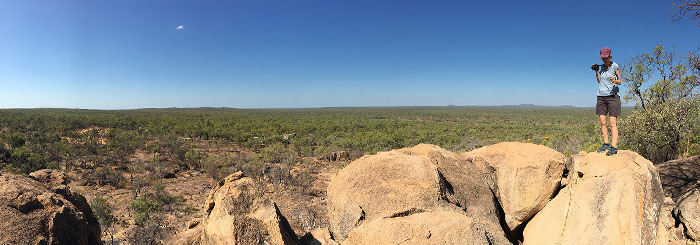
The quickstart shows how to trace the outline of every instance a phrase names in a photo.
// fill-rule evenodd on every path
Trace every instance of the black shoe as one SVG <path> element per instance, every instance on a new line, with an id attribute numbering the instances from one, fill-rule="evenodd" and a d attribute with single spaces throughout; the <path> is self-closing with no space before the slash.
<path id="1" fill-rule="evenodd" d="M 616 155 L 618 150 L 617 149 L 617 148 L 610 146 L 610 147 L 607 153 L 606 154 L 607 156 L 611 156 Z"/>
<path id="2" fill-rule="evenodd" d="M 612 146 L 608 144 L 603 144 L 600 149 L 597 150 L 598 153 L 601 153 L 612 148 Z"/>

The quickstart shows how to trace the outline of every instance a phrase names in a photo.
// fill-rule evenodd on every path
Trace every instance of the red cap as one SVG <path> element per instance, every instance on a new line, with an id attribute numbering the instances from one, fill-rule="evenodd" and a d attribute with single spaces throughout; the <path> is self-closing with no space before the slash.
<path id="1" fill-rule="evenodd" d="M 600 57 L 602 58 L 606 58 L 610 56 L 611 54 L 611 49 L 607 47 L 605 47 L 600 50 Z"/>

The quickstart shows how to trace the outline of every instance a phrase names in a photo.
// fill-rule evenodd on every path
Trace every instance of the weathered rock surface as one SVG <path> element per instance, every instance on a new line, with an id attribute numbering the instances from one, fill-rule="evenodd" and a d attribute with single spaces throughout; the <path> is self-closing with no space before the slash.
<path id="1" fill-rule="evenodd" d="M 64 185 L 68 184 L 68 180 L 66 174 L 62 171 L 50 169 L 43 169 L 30 173 L 29 176 L 34 179 L 49 186 L 53 186 Z"/>
<path id="2" fill-rule="evenodd" d="M 218 183 L 211 191 L 205 204 L 206 212 L 203 219 L 200 223 L 195 222 L 189 225 L 189 229 L 177 235 L 169 242 L 173 244 L 298 244 L 297 238 L 287 221 L 281 214 L 275 203 L 264 197 L 262 191 L 250 177 L 244 177 L 242 173 L 238 172 L 227 177 Z"/>
<path id="3" fill-rule="evenodd" d="M 524 230 L 524 244 L 655 244 L 659 218 L 663 202 L 663 192 L 658 173 L 653 164 L 636 153 L 629 151 L 620 151 L 617 155 L 610 157 L 602 153 L 590 153 L 574 158 L 573 167 L 570 173 L 571 178 L 568 185 L 557 194 L 555 198 L 551 201 L 529 221 Z"/>
<path id="4" fill-rule="evenodd" d="M 666 196 L 672 197 L 676 202 L 680 196 L 694 188 L 698 187 L 697 183 L 700 178 L 700 156 L 696 156 L 692 157 L 674 160 L 669 161 L 656 165 L 661 179 L 663 188 Z"/>
<path id="5" fill-rule="evenodd" d="M 661 245 L 677 243 L 682 242 L 684 245 L 685 241 L 683 230 L 683 227 L 676 226 L 676 222 L 672 215 L 673 210 L 676 206 L 674 201 L 669 197 L 665 197 L 658 223 L 656 243 L 657 245 Z"/>
<path id="6" fill-rule="evenodd" d="M 678 204 L 673 210 L 674 216 L 678 218 L 685 228 L 686 235 L 694 240 L 700 240 L 700 190 L 696 189 L 687 193 L 679 198 Z"/>
<path id="7" fill-rule="evenodd" d="M 440 211 L 435 212 L 426 212 L 402 217 L 375 219 L 359 226 L 352 230 L 343 244 L 455 244 L 484 244 L 485 236 L 484 232 L 472 228 L 472 219 L 460 212 Z"/>
<path id="8" fill-rule="evenodd" d="M 332 238 L 332 236 L 327 228 L 315 228 L 300 238 L 300 245 L 335 245 L 339 244 Z"/>
<path id="9" fill-rule="evenodd" d="M 455 234 L 465 231 L 472 231 L 462 236 L 474 235 L 468 239 L 471 244 L 508 244 L 498 218 L 499 212 L 495 196 L 495 186 L 474 164 L 455 154 L 434 145 L 421 144 L 414 147 L 380 153 L 355 160 L 333 177 L 328 187 L 328 211 L 331 231 L 336 241 L 345 241 L 349 244 L 363 244 L 372 243 L 375 238 L 388 242 L 403 238 L 413 239 L 416 243 L 441 243 L 444 237 L 437 233 Z M 426 217 L 436 213 L 446 217 L 451 216 L 451 226 L 442 226 L 435 221 L 419 219 L 411 216 Z M 412 237 L 410 229 L 423 227 L 428 231 L 432 230 L 436 232 L 429 236 Z M 375 227 L 382 227 L 381 231 L 372 231 Z M 347 237 L 351 232 L 353 237 Z"/>
<path id="10" fill-rule="evenodd" d="M 43 176 L 47 178 L 37 178 L 47 182 L 49 186 L 32 179 L 4 172 L 0 172 L 0 228 L 0 244 L 102 244 L 99 226 L 88 204 L 83 196 L 73 192 L 65 185 L 64 181 L 60 181 L 54 178 L 60 174 L 43 171 L 30 174 L 32 176 Z"/>
<path id="11" fill-rule="evenodd" d="M 506 142 L 480 148 L 461 155 L 471 160 L 474 164 L 483 168 L 492 167 L 496 172 L 496 180 L 498 187 L 498 200 L 504 212 L 506 224 L 511 231 L 515 229 L 533 216 L 546 205 L 560 185 L 565 166 L 565 157 L 560 153 L 548 147 L 528 143 Z"/>

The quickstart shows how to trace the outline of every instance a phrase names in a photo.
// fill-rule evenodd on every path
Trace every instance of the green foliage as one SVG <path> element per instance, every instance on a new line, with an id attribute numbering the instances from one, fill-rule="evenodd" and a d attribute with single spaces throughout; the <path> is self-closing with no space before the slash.
<path id="1" fill-rule="evenodd" d="M 637 107 L 645 109 L 649 106 L 670 102 L 670 100 L 688 98 L 697 96 L 699 84 L 697 63 L 698 57 L 697 53 L 690 52 L 686 57 L 680 56 L 676 50 L 667 51 L 664 47 L 659 45 L 653 49 L 652 53 L 642 53 L 632 58 L 622 67 L 623 73 L 622 79 L 626 86 L 629 88 L 624 98 L 628 101 L 633 101 Z M 659 78 L 654 82 L 651 81 L 655 78 Z"/>
<path id="2" fill-rule="evenodd" d="M 263 148 L 261 152 L 261 160 L 266 163 L 276 163 L 293 164 L 298 161 L 297 151 L 292 147 L 289 147 L 281 143 L 275 143 L 270 146 Z"/>
<path id="3" fill-rule="evenodd" d="M 124 178 L 120 172 L 114 170 L 107 166 L 103 167 L 98 167 L 94 170 L 93 177 L 93 182 L 99 185 L 109 185 L 117 187 L 123 186 L 124 182 Z"/>
<path id="4" fill-rule="evenodd" d="M 194 149 L 191 149 L 185 152 L 185 160 L 186 166 L 187 166 L 191 169 L 199 168 L 200 164 L 201 155 Z"/>
<path id="5" fill-rule="evenodd" d="M 129 188 L 135 191 L 134 192 L 135 196 L 138 196 L 145 187 L 150 184 L 150 179 L 148 175 L 145 167 L 143 163 L 139 161 L 135 161 L 128 164 L 129 182 Z"/>
<path id="6" fill-rule="evenodd" d="M 202 170 L 217 181 L 222 179 L 237 170 L 233 167 L 236 165 L 240 165 L 248 163 L 247 159 L 241 159 L 240 157 L 226 156 L 209 156 L 202 161 Z"/>
<path id="7" fill-rule="evenodd" d="M 109 230 L 117 220 L 114 216 L 110 205 L 104 197 L 97 195 L 90 204 L 93 213 L 98 220 L 103 230 Z"/>
<path id="8" fill-rule="evenodd" d="M 134 220 L 137 225 L 141 225 L 151 217 L 156 210 L 157 212 L 158 204 L 156 201 L 149 200 L 146 196 L 140 196 L 131 202 L 131 207 L 134 211 Z"/>
<path id="9" fill-rule="evenodd" d="M 118 159 L 124 161 L 128 156 L 132 154 L 142 145 L 144 141 L 143 137 L 140 136 L 138 132 L 118 129 L 114 129 L 109 131 L 107 145 L 107 149 L 113 153 Z"/>
<path id="10" fill-rule="evenodd" d="M 256 154 L 236 168 L 256 168 L 256 164 L 272 163 L 285 165 L 298 163 L 302 157 L 317 157 L 324 153 L 342 151 L 352 152 L 356 155 L 368 154 L 425 143 L 435 144 L 454 151 L 464 151 L 504 141 L 519 141 L 547 145 L 565 154 L 577 153 L 586 144 L 600 141 L 596 129 L 597 119 L 593 108 L 525 107 L 395 107 L 391 108 L 329 108 L 307 109 L 272 109 L 250 110 L 215 108 L 181 109 L 153 109 L 110 111 L 54 109 L 22 109 L 0 110 L 0 134 L 4 140 L 14 133 L 27 141 L 22 148 L 45 158 L 46 162 L 64 163 L 69 160 L 84 168 L 91 168 L 90 163 L 108 168 L 114 165 L 128 164 L 128 156 L 139 150 L 154 154 L 158 161 L 175 161 L 189 168 L 205 168 L 207 156 L 195 150 L 195 143 L 208 139 L 214 142 L 240 145 L 253 150 Z M 217 166 L 209 165 L 211 172 L 217 167 L 226 172 L 234 165 L 221 163 Z M 46 167 L 39 162 L 32 169 Z"/>
<path id="11" fill-rule="evenodd" d="M 155 201 L 156 202 L 158 206 L 164 206 L 176 203 L 177 200 L 178 199 L 168 193 L 165 189 L 165 186 L 161 183 L 159 182 L 153 186 L 153 201 Z"/>
<path id="12" fill-rule="evenodd" d="M 5 149 L 4 145 L 1 141 L 0 144 L 0 163 L 4 162 L 9 161 L 10 157 L 11 157 L 10 152 L 9 150 Z"/>
<path id="13" fill-rule="evenodd" d="M 33 149 L 24 146 L 19 148 L 14 148 L 10 150 L 10 157 L 9 164 L 5 166 L 5 170 L 13 173 L 26 175 L 30 173 L 41 169 L 46 168 L 47 157 L 43 155 L 38 153 Z"/>
<path id="14" fill-rule="evenodd" d="M 675 99 L 666 103 L 656 104 L 645 109 L 636 111 L 627 117 L 620 125 L 624 130 L 624 135 L 623 139 L 626 146 L 638 152 L 653 162 L 658 163 L 684 156 L 699 155 L 700 140 L 698 137 L 700 129 L 700 98 L 691 98 Z"/>
<path id="15" fill-rule="evenodd" d="M 699 142 L 696 136 L 700 127 L 700 99 L 699 95 L 700 81 L 698 75 L 700 71 L 697 53 L 691 52 L 685 57 L 679 55 L 676 50 L 669 51 L 658 45 L 651 53 L 643 53 L 634 57 L 622 67 L 623 73 L 622 80 L 628 88 L 625 100 L 634 101 L 636 106 L 640 109 L 633 112 L 627 117 L 620 121 L 621 135 L 621 143 L 656 163 L 700 153 L 695 150 Z"/>
<path id="16" fill-rule="evenodd" d="M 25 141 L 20 135 L 16 134 L 13 134 L 9 136 L 7 141 L 9 142 L 9 146 L 13 148 L 17 148 L 21 147 L 25 145 Z"/>

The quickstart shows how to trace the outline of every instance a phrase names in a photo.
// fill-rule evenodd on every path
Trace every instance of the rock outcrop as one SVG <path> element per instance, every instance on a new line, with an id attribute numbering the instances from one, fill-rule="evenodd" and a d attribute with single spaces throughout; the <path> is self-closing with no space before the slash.
<path id="1" fill-rule="evenodd" d="M 677 225 L 677 223 L 672 215 L 673 210 L 676 206 L 675 202 L 669 197 L 665 197 L 660 216 L 657 231 L 656 245 L 661 245 L 679 243 L 685 244 L 685 239 L 683 229 L 683 227 Z"/>
<path id="2" fill-rule="evenodd" d="M 700 190 L 695 190 L 691 191 L 680 197 L 677 206 L 673 210 L 674 216 L 678 218 L 685 228 L 686 235 L 690 238 L 697 241 L 700 240 Z"/>
<path id="3" fill-rule="evenodd" d="M 68 180 L 66 174 L 61 171 L 50 169 L 43 169 L 30 173 L 28 176 L 40 182 L 52 187 L 57 186 L 64 185 L 68 184 Z"/>
<path id="4" fill-rule="evenodd" d="M 315 228 L 300 238 L 300 245 L 337 245 L 339 244 L 335 241 L 327 228 Z"/>
<path id="5" fill-rule="evenodd" d="M 68 188 L 61 172 L 50 170 L 43 170 L 29 175 L 43 181 L 44 183 L 18 175 L 0 172 L 0 229 L 0 244 L 102 244 L 100 228 L 87 202 L 83 196 L 73 192 Z"/>
<path id="6" fill-rule="evenodd" d="M 698 182 L 700 179 L 700 156 L 695 156 L 681 159 L 673 160 L 661 163 L 656 166 L 658 170 L 666 196 L 672 197 L 677 202 L 679 197 L 695 188 L 698 189 Z"/>
<path id="7" fill-rule="evenodd" d="M 624 244 L 665 244 L 684 241 L 684 227 L 693 239 L 700 229 L 700 190 L 683 196 L 676 207 L 672 198 L 665 199 L 658 171 L 652 163 L 632 151 L 621 151 L 613 157 L 600 153 L 579 153 L 568 160 L 561 154 L 544 146 L 522 143 L 501 143 L 458 155 L 433 145 L 424 144 L 362 157 L 352 162 L 332 177 L 327 189 L 327 214 L 330 227 L 315 229 L 298 239 L 275 204 L 264 196 L 262 191 L 253 180 L 238 173 L 228 176 L 212 189 L 206 202 L 204 218 L 189 224 L 188 229 L 176 236 L 169 244 L 312 244 L 316 245 L 355 244 Z M 58 178 L 35 177 L 50 180 Z"/>
<path id="8" fill-rule="evenodd" d="M 486 237 L 486 233 L 473 227 L 472 219 L 461 213 L 449 211 L 439 211 L 435 212 L 425 212 L 401 217 L 389 218 L 375 219 L 363 224 L 352 230 L 349 234 L 345 244 L 456 244 L 489 244 L 491 238 Z M 502 244 L 494 241 L 492 244 Z"/>
<path id="9" fill-rule="evenodd" d="M 328 187 L 328 212 L 332 234 L 336 240 L 349 244 L 368 244 L 378 241 L 390 243 L 404 239 L 411 244 L 442 244 L 451 235 L 460 235 L 454 239 L 461 241 L 471 241 L 466 244 L 508 244 L 499 222 L 499 212 L 494 193 L 495 185 L 487 178 L 470 162 L 453 153 L 433 145 L 422 144 L 415 147 L 383 152 L 370 156 L 366 156 L 354 161 L 333 177 Z M 448 225 L 440 222 L 441 217 Z"/>
<path id="10" fill-rule="evenodd" d="M 589 153 L 574 157 L 568 185 L 564 188 L 539 212 L 529 221 L 524 230 L 524 244 L 655 244 L 659 218 L 663 202 L 663 192 L 658 173 L 653 164 L 636 153 L 629 151 L 620 151 L 617 155 L 610 157 L 600 153 Z"/>
<path id="11" fill-rule="evenodd" d="M 463 154 L 462 155 L 483 169 L 490 168 L 495 169 L 496 182 L 498 186 L 498 200 L 504 212 L 505 221 L 509 229 L 513 231 L 543 208 L 559 188 L 564 170 L 565 157 L 560 153 L 545 146 L 528 143 L 506 142 L 480 148 Z"/>
<path id="12" fill-rule="evenodd" d="M 173 244 L 298 244 L 298 239 L 285 218 L 281 214 L 275 203 L 264 197 L 262 191 L 251 178 L 243 176 L 242 172 L 237 172 L 220 181 L 211 191 L 205 205 L 206 212 L 202 221 L 196 221 L 188 225 L 188 229 L 175 237 L 169 242 Z"/>

